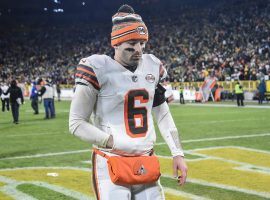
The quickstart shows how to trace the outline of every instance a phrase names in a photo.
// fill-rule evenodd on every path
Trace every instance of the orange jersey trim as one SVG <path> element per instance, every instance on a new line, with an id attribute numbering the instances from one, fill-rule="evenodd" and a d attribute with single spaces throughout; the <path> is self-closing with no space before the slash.
<path id="1" fill-rule="evenodd" d="M 76 73 L 75 76 L 79 78 L 85 79 L 86 80 L 90 83 L 97 89 L 99 90 L 100 88 L 100 86 L 97 82 L 86 76 L 78 73 Z"/>
<path id="2" fill-rule="evenodd" d="M 85 72 L 91 75 L 96 77 L 96 74 L 89 70 L 85 69 L 81 67 L 77 67 L 77 70 Z"/>
<path id="3" fill-rule="evenodd" d="M 100 194 L 98 188 L 97 170 L 96 161 L 97 163 L 97 155 L 95 151 L 94 151 L 92 155 L 92 166 L 93 164 L 92 171 L 92 180 L 93 184 L 94 192 L 96 196 L 97 200 L 100 200 Z"/>

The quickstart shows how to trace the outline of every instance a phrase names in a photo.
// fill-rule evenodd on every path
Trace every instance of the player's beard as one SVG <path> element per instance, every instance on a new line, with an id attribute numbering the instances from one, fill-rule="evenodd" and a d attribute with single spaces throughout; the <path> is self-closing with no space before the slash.
<path id="1" fill-rule="evenodd" d="M 140 54 L 135 54 L 131 56 L 130 59 L 131 63 L 129 63 L 133 66 L 138 66 L 140 61 L 142 57 L 142 55 Z"/>
<path id="2" fill-rule="evenodd" d="M 141 53 L 137 51 L 136 52 L 134 48 L 127 48 L 122 51 L 118 55 L 115 59 L 126 68 L 133 72 L 134 72 L 139 64 L 141 59 L 142 59 L 142 53 Z"/>

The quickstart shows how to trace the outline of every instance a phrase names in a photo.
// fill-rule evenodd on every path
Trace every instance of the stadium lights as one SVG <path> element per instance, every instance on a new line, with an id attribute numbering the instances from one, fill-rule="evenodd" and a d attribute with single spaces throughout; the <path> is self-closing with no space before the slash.
<path id="1" fill-rule="evenodd" d="M 54 3 L 61 4 L 60 0 L 54 0 Z"/>
<path id="2" fill-rule="evenodd" d="M 44 8 L 44 11 L 48 11 L 48 9 L 46 8 Z"/>
<path id="3" fill-rule="evenodd" d="M 64 12 L 64 10 L 62 9 L 53 9 L 53 12 L 57 12 L 56 13 L 60 12 Z"/>
<path id="4" fill-rule="evenodd" d="M 82 2 L 82 6 L 85 6 L 85 2 Z"/>

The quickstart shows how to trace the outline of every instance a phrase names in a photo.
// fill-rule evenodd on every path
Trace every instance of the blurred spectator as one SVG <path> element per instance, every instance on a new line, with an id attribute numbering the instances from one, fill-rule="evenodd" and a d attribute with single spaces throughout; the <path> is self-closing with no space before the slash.
<path id="1" fill-rule="evenodd" d="M 34 82 L 36 81 L 32 82 L 32 87 L 30 97 L 31 102 L 31 106 L 34 111 L 34 114 L 39 114 L 38 101 L 38 91 L 36 86 L 36 82 Z"/>
<path id="2" fill-rule="evenodd" d="M 238 80 L 235 86 L 235 93 L 237 100 L 237 105 L 240 106 L 244 106 L 244 102 L 243 104 L 244 98 L 244 93 L 243 88 L 240 84 Z"/>
<path id="3" fill-rule="evenodd" d="M 61 84 L 60 86 L 59 81 L 56 85 L 56 89 L 58 101 L 61 101 Z"/>
<path id="4" fill-rule="evenodd" d="M 180 104 L 185 104 L 184 95 L 184 88 L 182 84 L 179 89 L 180 100 Z"/>
<path id="5" fill-rule="evenodd" d="M 2 112 L 6 112 L 5 111 L 6 108 L 8 112 L 9 110 L 9 100 L 10 94 L 8 93 L 9 94 L 5 94 L 7 91 L 9 87 L 8 86 L 6 83 L 2 83 L 1 86 L 1 93 L 0 97 L 1 95 L 2 108 Z"/>
<path id="6" fill-rule="evenodd" d="M 265 97 L 266 87 L 266 85 L 264 79 L 261 79 L 261 80 L 258 86 L 258 103 L 261 104 L 262 104 Z"/>
<path id="7" fill-rule="evenodd" d="M 55 117 L 55 112 L 53 102 L 53 88 L 51 84 L 50 85 L 49 80 L 43 81 L 45 80 L 41 80 L 41 88 L 39 92 L 39 96 L 42 96 L 45 110 L 45 115 L 44 119 L 56 118 Z"/>
<path id="8" fill-rule="evenodd" d="M 169 66 L 168 71 L 170 81 L 202 81 L 208 76 L 214 76 L 219 80 L 258 80 L 261 76 L 270 74 L 269 64 L 270 56 L 270 30 L 269 26 L 270 16 L 270 1 L 259 0 L 255 1 L 240 0 L 236 2 L 232 0 L 224 0 L 202 6 L 191 4 L 183 6 L 174 5 L 167 13 L 161 11 L 162 15 L 156 16 L 154 21 L 149 19 L 146 23 L 151 33 L 149 42 L 146 48 L 146 53 L 152 53 L 163 60 Z M 67 69 L 74 68 L 81 58 L 91 54 L 107 54 L 113 56 L 112 49 L 106 33 L 111 24 L 97 24 L 75 23 L 68 26 L 56 24 L 30 26 L 26 24 L 15 26 L 9 31 L 0 29 L 2 36 L 0 43 L 0 62 L 1 78 L 5 80 L 10 79 L 14 76 L 19 76 L 21 82 L 30 81 L 32 77 L 50 77 L 53 82 L 63 84 L 74 84 L 74 75 Z M 165 9 L 161 5 L 159 10 Z M 151 6 L 147 4 L 143 6 Z"/>
<path id="9" fill-rule="evenodd" d="M 12 113 L 13 118 L 13 122 L 14 124 L 18 124 L 19 122 L 19 109 L 20 105 L 24 103 L 23 93 L 22 92 L 21 88 L 17 86 L 17 82 L 16 80 L 12 80 L 10 86 L 5 94 L 10 94 L 10 101 Z"/>

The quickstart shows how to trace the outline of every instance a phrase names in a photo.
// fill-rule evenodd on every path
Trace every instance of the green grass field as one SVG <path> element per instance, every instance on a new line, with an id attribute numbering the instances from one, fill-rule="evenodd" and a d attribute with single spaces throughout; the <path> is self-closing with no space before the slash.
<path id="1" fill-rule="evenodd" d="M 171 105 L 171 110 L 177 126 L 180 130 L 182 143 L 185 150 L 187 163 L 189 168 L 187 185 L 181 187 L 177 186 L 176 181 L 172 176 L 170 152 L 158 132 L 155 150 L 160 159 L 162 171 L 161 183 L 164 187 L 166 198 L 170 200 L 183 199 L 217 199 L 244 200 L 270 199 L 270 105 L 260 106 L 238 108 L 231 103 L 228 107 L 224 104 L 208 103 L 201 106 L 197 104 L 179 105 Z M 90 181 L 91 170 L 91 145 L 81 141 L 68 132 L 68 123 L 69 101 L 56 102 L 56 118 L 52 120 L 43 120 L 44 114 L 44 107 L 40 105 L 40 115 L 33 115 L 29 100 L 20 110 L 20 124 L 16 125 L 12 123 L 11 112 L 0 112 L 0 200 L 32 200 L 36 199 L 43 200 L 95 199 Z"/>

